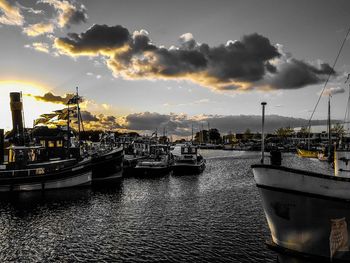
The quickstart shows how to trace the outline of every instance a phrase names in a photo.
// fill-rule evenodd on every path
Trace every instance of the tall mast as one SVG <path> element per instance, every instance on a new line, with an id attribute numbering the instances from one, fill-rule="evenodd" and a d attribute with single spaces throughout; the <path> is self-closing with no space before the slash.
<path id="1" fill-rule="evenodd" d="M 328 158 L 332 157 L 331 156 L 331 143 L 332 145 L 331 136 L 331 114 L 330 101 L 331 95 L 329 95 L 328 104 L 328 122 L 327 120 L 328 128 Z"/>
<path id="2" fill-rule="evenodd" d="M 262 107 L 262 133 L 261 150 L 261 162 L 263 165 L 264 161 L 265 144 L 265 135 L 264 131 L 265 125 L 265 107 L 267 103 L 265 102 L 263 102 L 261 103 Z"/>
<path id="3" fill-rule="evenodd" d="M 70 140 L 70 112 L 69 103 L 68 101 L 67 109 L 68 113 L 67 114 L 67 153 L 69 156 Z"/>
<path id="4" fill-rule="evenodd" d="M 192 128 L 191 132 L 192 130 L 191 139 L 192 144 L 193 142 L 193 122 L 192 124 Z"/>
<path id="5" fill-rule="evenodd" d="M 80 118 L 80 111 L 79 100 L 78 87 L 76 87 L 76 95 L 77 99 L 76 101 L 77 107 L 77 111 L 78 127 L 78 142 L 80 146 L 80 135 L 81 131 L 80 126 L 81 119 Z"/>

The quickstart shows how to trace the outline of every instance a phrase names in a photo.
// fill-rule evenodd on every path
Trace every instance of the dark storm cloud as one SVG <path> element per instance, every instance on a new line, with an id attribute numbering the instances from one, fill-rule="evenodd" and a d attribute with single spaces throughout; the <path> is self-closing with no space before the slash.
<path id="1" fill-rule="evenodd" d="M 57 45 L 62 44 L 65 48 L 69 52 L 73 54 L 86 53 L 92 53 L 96 52 L 112 50 L 116 48 L 120 48 L 129 41 L 130 37 L 129 31 L 125 28 L 121 26 L 110 27 L 106 25 L 94 25 L 84 33 L 79 34 L 73 33 L 69 33 L 68 36 L 69 37 L 57 39 Z"/>
<path id="2" fill-rule="evenodd" d="M 272 46 L 270 42 L 266 37 L 256 34 L 251 34 L 253 35 L 244 36 L 242 41 L 231 42 L 227 46 L 222 45 L 218 47 L 211 48 L 207 46 L 202 47 L 201 50 L 210 60 L 209 68 L 208 72 L 210 76 L 214 76 L 224 81 L 230 81 L 231 79 L 235 79 L 247 81 L 256 81 L 262 79 L 265 73 L 265 63 L 271 59 L 278 58 L 280 55 L 275 46 Z"/>
<path id="3" fill-rule="evenodd" d="M 29 94 L 26 95 L 31 96 L 35 98 L 36 100 L 48 102 L 60 104 L 67 104 L 68 100 L 72 98 L 75 94 L 65 94 L 65 96 L 64 97 L 57 95 L 52 94 L 54 93 L 49 92 L 41 96 L 37 96 Z"/>
<path id="4" fill-rule="evenodd" d="M 324 78 L 330 74 L 334 75 L 335 71 L 327 64 L 321 64 L 318 68 L 307 63 L 296 59 L 291 59 L 290 62 L 284 64 L 279 68 L 279 72 L 274 77 L 271 82 L 273 86 L 278 88 L 293 89 L 302 87 L 307 85 L 320 83 Z"/>
<path id="5" fill-rule="evenodd" d="M 122 76 L 128 78 L 144 78 L 148 79 L 167 78 L 175 79 L 177 78 L 190 80 L 201 85 L 219 90 L 247 90 L 263 88 L 264 90 L 271 89 L 294 89 L 321 82 L 329 74 L 335 74 L 334 70 L 326 63 L 316 67 L 308 63 L 292 58 L 280 53 L 276 46 L 272 45 L 269 39 L 257 33 L 246 35 L 239 41 L 229 41 L 225 44 L 213 47 L 205 43 L 201 44 L 196 42 L 190 33 L 183 34 L 179 40 L 180 45 L 168 48 L 159 47 L 152 43 L 147 31 L 143 30 L 130 34 L 128 30 L 121 26 L 94 25 L 84 33 L 78 34 L 70 34 L 64 38 L 56 38 L 55 47 L 62 53 L 74 56 L 85 55 L 102 55 L 106 58 L 108 67 L 113 71 L 116 76 Z"/>

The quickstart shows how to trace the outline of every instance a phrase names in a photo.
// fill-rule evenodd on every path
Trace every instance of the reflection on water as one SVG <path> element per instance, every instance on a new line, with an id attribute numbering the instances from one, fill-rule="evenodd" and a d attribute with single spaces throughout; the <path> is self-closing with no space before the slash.
<path id="1" fill-rule="evenodd" d="M 112 261 L 116 262 L 129 261 L 215 262 L 277 262 L 277 254 L 267 249 L 264 243 L 269 236 L 259 195 L 249 166 L 259 161 L 260 157 L 259 153 L 249 152 L 209 151 L 202 150 L 202 154 L 207 158 L 207 166 L 205 172 L 199 175 L 174 176 L 170 174 L 163 177 L 153 178 L 124 178 L 120 184 L 107 188 L 82 188 L 78 189 L 5 195 L 0 195 L 0 261 L 19 261 L 23 262 L 36 261 Z M 306 161 L 288 154 L 284 161 L 290 165 L 299 166 L 304 165 Z M 319 167 L 318 163 L 312 161 L 311 165 L 324 172 L 327 167 Z"/>

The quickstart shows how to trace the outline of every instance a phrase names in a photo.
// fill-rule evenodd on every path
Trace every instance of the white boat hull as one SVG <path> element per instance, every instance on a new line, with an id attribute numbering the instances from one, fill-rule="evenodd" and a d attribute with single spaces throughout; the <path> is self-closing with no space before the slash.
<path id="1" fill-rule="evenodd" d="M 305 255 L 310 255 L 330 260 L 332 255 L 333 260 L 350 260 L 349 252 L 336 250 L 331 254 L 331 240 L 333 240 L 332 221 L 342 220 L 345 225 L 350 224 L 350 179 L 308 172 L 289 168 L 266 165 L 252 165 L 255 180 L 262 198 L 264 211 L 271 234 L 272 241 L 276 246 Z M 343 229 L 342 236 L 350 236 L 350 226 Z M 347 239 L 347 249 L 349 246 L 349 242 Z"/>

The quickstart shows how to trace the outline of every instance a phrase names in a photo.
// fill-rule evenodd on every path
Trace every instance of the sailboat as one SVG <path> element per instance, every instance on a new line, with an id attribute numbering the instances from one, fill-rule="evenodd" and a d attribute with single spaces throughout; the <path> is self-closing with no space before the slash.
<path id="1" fill-rule="evenodd" d="M 83 143 L 80 139 L 80 133 L 81 129 L 84 129 L 83 122 L 80 110 L 80 103 L 82 99 L 78 93 L 78 88 L 76 88 L 76 95 L 68 101 L 68 138 L 69 136 L 69 115 L 69 105 L 76 105 L 76 110 L 78 130 L 78 146 L 80 150 L 80 155 L 89 161 L 91 166 L 92 172 L 92 184 L 97 184 L 113 182 L 117 182 L 121 180 L 122 176 L 122 171 L 124 154 L 123 147 L 117 147 L 114 138 L 111 134 L 106 133 L 102 135 L 98 146 L 93 149 L 84 149 Z"/>

